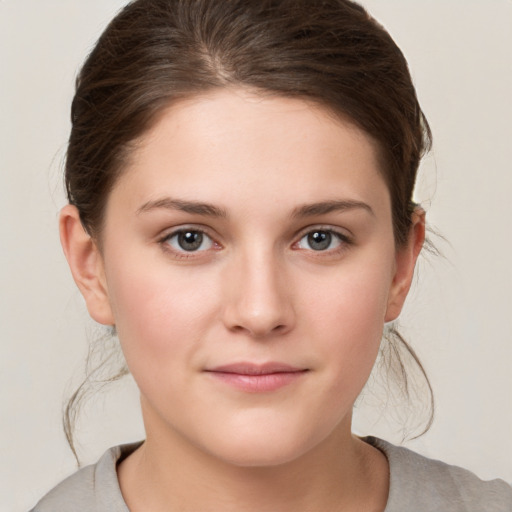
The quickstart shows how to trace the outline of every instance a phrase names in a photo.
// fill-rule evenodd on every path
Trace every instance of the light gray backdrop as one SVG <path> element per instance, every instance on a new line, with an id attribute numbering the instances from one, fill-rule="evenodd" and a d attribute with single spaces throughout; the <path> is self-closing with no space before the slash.
<path id="1" fill-rule="evenodd" d="M 440 244 L 448 260 L 435 259 L 421 266 L 417 285 L 403 319 L 407 334 L 426 366 L 436 392 L 437 410 L 434 426 L 422 439 L 407 444 L 422 453 L 467 467 L 485 478 L 500 476 L 512 482 L 512 298 L 510 195 L 512 188 L 512 2 L 508 0 L 366 0 L 362 3 L 388 28 L 408 58 L 422 104 L 434 130 L 434 153 L 426 159 L 416 197 L 427 207 L 430 222 L 442 232 L 452 245 Z M 119 0 L 0 0 L 0 461 L 0 511 L 27 510 L 46 491 L 76 468 L 61 429 L 61 403 L 81 375 L 86 346 L 87 315 L 61 253 L 57 233 L 57 212 L 64 203 L 61 182 L 62 159 L 69 128 L 68 113 L 76 70 L 107 21 L 126 2 Z M 135 387 L 129 380 L 96 399 L 85 411 L 79 430 L 80 452 L 85 462 L 95 461 L 108 446 L 141 438 L 143 433 Z M 368 413 L 358 407 L 355 424 L 357 432 L 375 434 L 399 441 L 400 429 L 378 410 Z"/>

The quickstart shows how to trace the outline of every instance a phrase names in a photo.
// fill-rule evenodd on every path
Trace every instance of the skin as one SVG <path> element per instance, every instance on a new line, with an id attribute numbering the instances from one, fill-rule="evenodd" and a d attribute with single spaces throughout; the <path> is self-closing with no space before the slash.
<path id="1" fill-rule="evenodd" d="M 75 208 L 67 205 L 60 214 L 61 238 L 69 264 L 92 317 L 100 323 L 116 326 L 127 363 L 139 387 L 147 442 L 118 466 L 118 474 L 122 493 L 131 511 L 154 510 L 279 510 L 384 510 L 388 491 L 388 466 L 385 456 L 350 433 L 352 408 L 369 375 L 377 355 L 384 323 L 398 317 L 410 286 L 414 266 L 424 238 L 424 214 L 415 212 L 407 245 L 395 247 L 389 193 L 380 172 L 374 141 L 353 125 L 304 100 L 261 96 L 245 90 L 221 90 L 172 105 L 143 137 L 108 199 L 101 247 L 83 231 Z M 284 363 L 302 371 L 291 383 L 271 391 L 247 391 L 217 378 L 210 370 L 234 362 Z M 182 249 L 176 230 L 203 231 L 203 244 L 195 252 Z M 327 248 L 314 245 L 308 235 L 317 232 L 332 239 Z"/>

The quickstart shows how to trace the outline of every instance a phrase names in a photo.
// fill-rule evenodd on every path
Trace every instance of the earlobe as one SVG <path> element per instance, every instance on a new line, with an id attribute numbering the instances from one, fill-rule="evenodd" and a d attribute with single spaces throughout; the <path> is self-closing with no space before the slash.
<path id="1" fill-rule="evenodd" d="M 388 299 L 388 303 L 385 318 L 385 322 L 390 322 L 397 319 L 400 314 L 411 285 L 414 273 L 416 262 L 423 245 L 425 238 L 425 211 L 419 207 L 412 213 L 412 223 L 407 243 L 396 251 L 396 260 L 395 271 Z"/>
<path id="2" fill-rule="evenodd" d="M 95 242 L 82 226 L 77 208 L 72 205 L 67 205 L 60 212 L 59 227 L 61 243 L 73 277 L 85 300 L 89 313 L 94 320 L 105 325 L 111 325 L 115 323 L 109 301 L 102 256 Z"/>

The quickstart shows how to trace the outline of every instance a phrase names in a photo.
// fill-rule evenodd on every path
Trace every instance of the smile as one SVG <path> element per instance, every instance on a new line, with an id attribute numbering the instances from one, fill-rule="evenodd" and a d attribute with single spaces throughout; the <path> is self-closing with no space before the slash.
<path id="1" fill-rule="evenodd" d="M 210 374 L 213 378 L 242 391 L 253 393 L 272 392 L 291 384 L 302 378 L 309 370 L 295 367 L 280 363 L 269 363 L 260 365 L 249 363 L 235 363 L 205 370 L 206 373 Z"/>

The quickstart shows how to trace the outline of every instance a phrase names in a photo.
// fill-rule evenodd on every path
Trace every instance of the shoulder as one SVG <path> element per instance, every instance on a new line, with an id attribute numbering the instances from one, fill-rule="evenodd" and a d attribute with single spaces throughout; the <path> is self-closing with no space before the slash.
<path id="1" fill-rule="evenodd" d="M 386 512 L 397 512 L 414 510 L 424 512 L 447 510 L 454 512 L 512 512 L 512 487 L 502 480 L 483 481 L 474 474 L 467 470 L 422 456 L 406 448 L 396 446 L 379 439 L 370 437 L 365 440 L 383 452 L 388 459 L 390 467 L 390 490 Z"/>
<path id="2" fill-rule="evenodd" d="M 112 512 L 129 512 L 121 493 L 116 471 L 117 462 L 139 447 L 141 442 L 113 447 L 107 450 L 96 464 L 84 467 L 60 483 L 41 499 L 36 505 L 31 512 Z"/>

